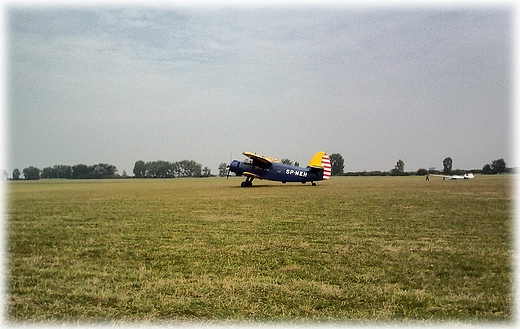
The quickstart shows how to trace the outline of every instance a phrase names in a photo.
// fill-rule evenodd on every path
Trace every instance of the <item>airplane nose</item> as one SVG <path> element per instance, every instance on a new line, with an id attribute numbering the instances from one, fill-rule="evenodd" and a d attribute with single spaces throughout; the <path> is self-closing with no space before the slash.
<path id="1" fill-rule="evenodd" d="M 229 178 L 230 174 L 231 170 L 232 172 L 232 168 L 234 169 L 238 166 L 235 165 L 236 160 L 234 160 L 226 167 L 228 168 L 227 179 Z M 233 170 L 234 173 L 235 170 Z"/>
<path id="2" fill-rule="evenodd" d="M 233 160 L 230 164 L 230 165 L 227 166 L 228 170 L 227 178 L 229 178 L 230 172 L 234 172 L 235 174 L 239 175 L 237 171 L 239 166 L 239 162 L 237 160 Z"/>

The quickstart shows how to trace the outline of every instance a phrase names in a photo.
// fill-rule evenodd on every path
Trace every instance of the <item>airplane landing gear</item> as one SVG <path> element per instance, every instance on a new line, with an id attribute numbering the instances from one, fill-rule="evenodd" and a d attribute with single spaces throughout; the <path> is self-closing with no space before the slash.
<path id="1" fill-rule="evenodd" d="M 247 177 L 245 181 L 241 183 L 241 187 L 250 187 L 252 186 L 252 182 L 254 178 L 252 177 Z"/>
<path id="2" fill-rule="evenodd" d="M 316 186 L 316 183 L 314 182 L 312 182 L 312 186 Z"/>

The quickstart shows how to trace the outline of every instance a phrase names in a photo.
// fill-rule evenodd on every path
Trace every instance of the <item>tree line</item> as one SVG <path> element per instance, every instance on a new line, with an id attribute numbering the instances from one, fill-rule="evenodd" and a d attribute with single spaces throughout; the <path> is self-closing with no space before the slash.
<path id="1" fill-rule="evenodd" d="M 406 172 L 404 168 L 405 164 L 403 160 L 399 159 L 394 168 L 389 171 L 383 172 L 384 171 L 356 172 L 341 173 L 341 175 L 354 176 L 407 176 L 414 175 L 423 176 L 428 174 L 461 175 L 469 171 L 467 170 L 457 169 L 453 169 L 453 161 L 450 157 L 446 157 L 443 161 L 443 167 L 442 171 L 433 168 L 427 169 L 423 168 L 419 169 L 415 172 Z M 491 174 L 512 173 L 514 169 L 508 168 L 504 158 L 494 160 L 489 164 L 484 165 L 482 169 L 474 169 L 468 170 L 474 173 L 487 174 Z"/>
<path id="2" fill-rule="evenodd" d="M 115 178 L 120 177 L 117 172 L 117 168 L 113 165 L 102 163 L 92 165 L 78 164 L 73 166 L 67 165 L 55 165 L 51 167 L 46 167 L 42 169 L 32 166 L 24 168 L 22 172 L 18 169 L 14 169 L 12 175 L 12 180 L 20 180 L 23 172 L 24 180 L 35 180 L 49 178 L 81 179 L 94 179 Z M 6 176 L 5 171 L 3 176 Z"/>
<path id="3" fill-rule="evenodd" d="M 135 178 L 163 178 L 186 177 L 211 177 L 211 170 L 207 167 L 202 168 L 202 165 L 192 160 L 184 160 L 176 162 L 160 161 L 155 161 L 145 162 L 140 160 L 135 163 L 133 171 Z"/>
<path id="4" fill-rule="evenodd" d="M 84 179 L 130 178 L 124 170 L 121 176 L 114 165 L 100 163 L 93 165 L 78 164 L 73 166 L 63 165 L 57 165 L 40 169 L 32 166 L 24 168 L 22 172 L 18 169 L 13 169 L 12 180 L 20 180 L 23 172 L 24 180 L 35 180 L 49 178 Z M 184 160 L 176 162 L 162 161 L 149 161 L 137 160 L 133 170 L 134 178 L 163 178 L 186 177 L 211 177 L 211 170 L 192 160 Z M 332 176 L 398 176 L 423 175 L 434 173 L 450 175 L 455 174 L 463 175 L 465 170 L 457 169 L 453 170 L 453 160 L 447 156 L 443 161 L 443 171 L 436 170 L 432 168 L 428 169 L 421 168 L 415 172 L 406 172 L 404 168 L 405 164 L 403 160 L 399 159 L 394 168 L 388 171 L 350 172 L 344 173 L 344 160 L 340 153 L 334 153 L 330 155 Z M 504 158 L 494 160 L 488 164 L 484 165 L 482 169 L 471 169 L 473 173 L 490 174 L 510 173 L 514 171 L 506 165 Z M 220 176 L 226 176 L 228 171 L 226 163 L 221 163 L 218 168 Z M 282 159 L 282 163 L 299 166 L 299 162 L 294 162 L 289 159 Z M 4 169 L 3 173 L 4 179 L 8 179 L 8 174 Z"/>
<path id="5" fill-rule="evenodd" d="M 21 175 L 26 180 L 34 180 L 54 178 L 73 179 L 97 179 L 120 178 L 130 178 L 124 170 L 121 176 L 114 165 L 103 163 L 92 165 L 78 164 L 73 166 L 67 165 L 57 165 L 46 167 L 42 169 L 32 166 L 25 168 L 21 171 L 18 169 L 14 169 L 12 175 L 12 180 L 22 180 Z M 133 171 L 135 178 L 162 178 L 185 177 L 207 177 L 211 176 L 211 170 L 192 160 L 184 160 L 176 162 L 160 161 L 155 161 L 145 162 L 141 160 L 136 161 Z M 4 169 L 3 173 L 4 179 L 8 179 L 8 174 Z"/>

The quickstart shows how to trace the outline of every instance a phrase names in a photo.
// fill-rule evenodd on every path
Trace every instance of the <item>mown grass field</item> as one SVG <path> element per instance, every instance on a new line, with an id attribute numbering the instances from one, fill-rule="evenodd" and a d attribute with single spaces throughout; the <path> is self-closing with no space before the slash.
<path id="1" fill-rule="evenodd" d="M 414 322 L 513 323 L 513 271 L 514 267 L 513 176 L 500 176 L 480 176 L 468 181 L 443 181 L 434 177 L 428 182 L 422 177 L 335 177 L 316 186 L 255 181 L 252 188 L 239 188 L 241 178 L 130 180 L 43 180 L 32 182 L 9 182 L 6 188 L 7 209 L 5 243 L 6 272 L 5 318 L 10 323 L 42 322 L 117 323 L 254 322 L 313 323 L 318 321 L 367 323 Z"/>

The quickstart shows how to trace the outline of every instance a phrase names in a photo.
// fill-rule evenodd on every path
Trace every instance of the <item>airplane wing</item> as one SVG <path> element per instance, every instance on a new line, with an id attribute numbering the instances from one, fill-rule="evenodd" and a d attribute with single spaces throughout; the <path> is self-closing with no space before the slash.
<path id="1" fill-rule="evenodd" d="M 444 179 L 442 180 L 447 180 L 452 179 L 452 176 L 441 175 L 435 174 L 430 174 L 430 176 L 441 177 Z"/>
<path id="2" fill-rule="evenodd" d="M 441 175 L 431 174 L 431 176 L 442 177 L 444 181 L 445 180 L 452 180 L 465 179 L 469 179 L 464 177 L 468 177 L 470 176 L 453 175 Z"/>
<path id="3" fill-rule="evenodd" d="M 245 176 L 259 179 L 262 179 L 262 177 L 253 173 L 249 172 L 243 172 L 243 176 L 244 174 Z"/>
<path id="4" fill-rule="evenodd" d="M 267 165 L 272 163 L 276 163 L 280 162 L 276 159 L 271 157 L 262 156 L 255 153 L 249 152 L 243 152 L 244 155 L 250 158 L 254 161 L 257 161 L 265 165 Z"/>

